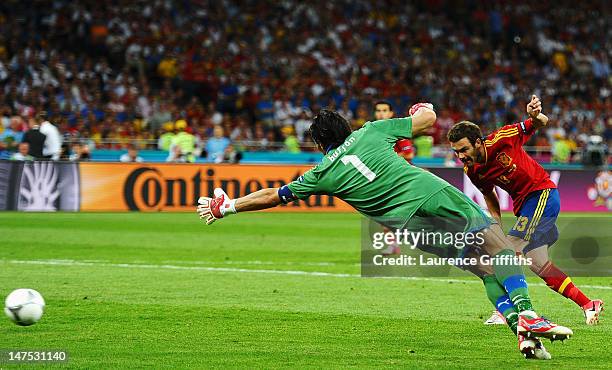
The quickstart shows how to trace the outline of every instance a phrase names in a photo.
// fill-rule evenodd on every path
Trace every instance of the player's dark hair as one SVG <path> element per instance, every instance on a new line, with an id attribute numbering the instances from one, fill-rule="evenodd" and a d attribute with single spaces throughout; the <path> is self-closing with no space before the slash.
<path id="1" fill-rule="evenodd" d="M 310 127 L 310 133 L 312 138 L 315 143 L 320 145 L 326 152 L 341 145 L 352 132 L 350 125 L 346 119 L 341 116 L 338 112 L 326 109 L 322 109 L 313 119 L 313 121 Z"/>
<path id="2" fill-rule="evenodd" d="M 377 105 L 386 105 L 388 106 L 390 111 L 393 112 L 393 108 L 389 101 L 383 100 L 378 100 L 380 101 L 376 101 L 374 105 L 374 107 L 375 109 Z"/>
<path id="3" fill-rule="evenodd" d="M 480 127 L 472 122 L 468 121 L 461 121 L 453 126 L 449 131 L 447 135 L 449 142 L 453 143 L 458 141 L 464 138 L 468 139 L 472 145 L 475 145 L 477 138 L 482 140 L 483 136 Z"/>

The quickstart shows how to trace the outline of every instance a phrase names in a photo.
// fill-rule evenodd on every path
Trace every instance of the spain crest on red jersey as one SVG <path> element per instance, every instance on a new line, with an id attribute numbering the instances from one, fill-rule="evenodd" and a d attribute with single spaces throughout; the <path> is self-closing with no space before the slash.
<path id="1" fill-rule="evenodd" d="M 512 162 L 512 158 L 505 153 L 506 152 L 501 152 L 496 156 L 496 160 L 501 163 L 503 167 L 509 167 Z"/>

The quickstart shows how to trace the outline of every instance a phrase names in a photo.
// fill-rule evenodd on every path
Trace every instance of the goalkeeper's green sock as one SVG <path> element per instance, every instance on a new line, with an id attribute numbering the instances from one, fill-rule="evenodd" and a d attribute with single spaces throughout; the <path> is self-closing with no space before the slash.
<path id="1" fill-rule="evenodd" d="M 514 259 L 516 255 L 514 251 L 510 249 L 504 249 L 494 256 L 493 270 L 497 280 L 504 288 L 510 298 L 515 309 L 518 313 L 532 317 L 536 317 L 530 298 L 526 281 L 521 265 L 515 263 Z"/>
<path id="2" fill-rule="evenodd" d="M 483 277 L 483 281 L 488 298 L 495 307 L 505 318 L 507 324 L 513 332 L 515 334 L 517 334 L 518 314 L 514 308 L 511 300 L 507 294 L 503 286 L 501 286 L 494 275 L 487 275 Z"/>

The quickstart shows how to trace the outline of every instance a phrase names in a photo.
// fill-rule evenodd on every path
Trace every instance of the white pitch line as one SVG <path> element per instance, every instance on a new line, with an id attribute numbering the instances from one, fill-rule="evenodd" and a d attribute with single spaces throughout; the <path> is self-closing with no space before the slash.
<path id="1" fill-rule="evenodd" d="M 165 264 L 161 265 L 155 264 L 90 262 L 71 260 L 0 260 L 13 264 L 40 265 L 65 266 L 82 266 L 105 267 L 153 269 L 182 270 L 216 272 L 245 273 L 277 274 L 286 275 L 311 276 L 345 278 L 364 278 L 358 274 L 336 273 L 313 271 L 287 270 L 255 269 L 220 267 L 188 266 L 181 266 Z M 446 283 L 458 283 L 481 284 L 480 280 L 470 279 L 453 279 L 437 278 L 415 277 L 400 277 L 390 276 L 388 277 L 371 277 L 377 279 L 391 279 L 421 281 L 428 281 Z M 593 289 L 612 290 L 612 286 L 586 285 L 581 284 L 580 287 Z M 541 283 L 530 284 L 530 286 L 546 287 L 546 285 Z"/>
<path id="2" fill-rule="evenodd" d="M 193 266 L 183 266 L 164 264 L 160 265 L 156 264 L 124 263 L 109 263 L 89 262 L 70 260 L 9 260 L 5 262 L 16 264 L 42 265 L 65 266 L 82 266 L 105 267 L 135 268 L 148 269 L 160 269 L 179 270 L 225 272 L 256 273 L 282 274 L 293 275 L 329 276 L 336 277 L 362 277 L 357 274 L 345 274 L 310 271 L 277 270 L 261 269 L 249 269 L 235 268 L 215 267 Z"/>
<path id="3" fill-rule="evenodd" d="M 332 262 L 305 262 L 283 261 L 262 261 L 258 260 L 244 261 L 235 260 L 217 261 L 189 261 L 171 260 L 162 261 L 163 263 L 184 265 L 188 264 L 193 265 L 255 265 L 296 266 L 361 266 L 357 263 L 351 263 L 343 264 Z"/>

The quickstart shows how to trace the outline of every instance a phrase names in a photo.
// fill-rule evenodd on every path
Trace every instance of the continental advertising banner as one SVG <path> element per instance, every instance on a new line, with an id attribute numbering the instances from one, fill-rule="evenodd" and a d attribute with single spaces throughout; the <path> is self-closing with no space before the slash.
<path id="1" fill-rule="evenodd" d="M 264 188 L 275 188 L 289 183 L 308 170 L 311 166 L 253 165 L 152 164 L 82 163 L 80 167 L 81 183 L 81 210 L 88 211 L 194 211 L 200 196 L 213 196 L 213 192 L 216 187 L 222 187 L 230 197 L 236 198 Z M 353 209 L 341 200 L 329 196 L 317 195 L 303 201 L 298 201 L 273 209 L 277 211 L 349 211 Z"/>
<path id="2" fill-rule="evenodd" d="M 29 162 L 0 161 L 0 210 L 50 211 L 194 211 L 199 196 L 211 196 L 215 187 L 221 187 L 232 197 L 239 197 L 266 187 L 279 187 L 292 181 L 308 170 L 311 166 L 287 165 L 224 165 L 168 164 L 79 163 Z M 550 171 L 551 178 L 558 186 L 561 196 L 561 210 L 568 211 L 609 212 L 612 208 L 612 173 L 608 171 L 584 170 Z M 339 211 L 353 211 L 349 205 L 334 197 L 320 195 L 311 197 L 305 201 L 298 201 L 269 210 L 282 212 Z M 455 186 L 484 207 L 485 203 L 480 193 L 470 182 L 460 168 L 443 168 L 430 170 Z M 506 193 L 497 188 L 502 210 L 512 210 L 512 202 Z"/>

